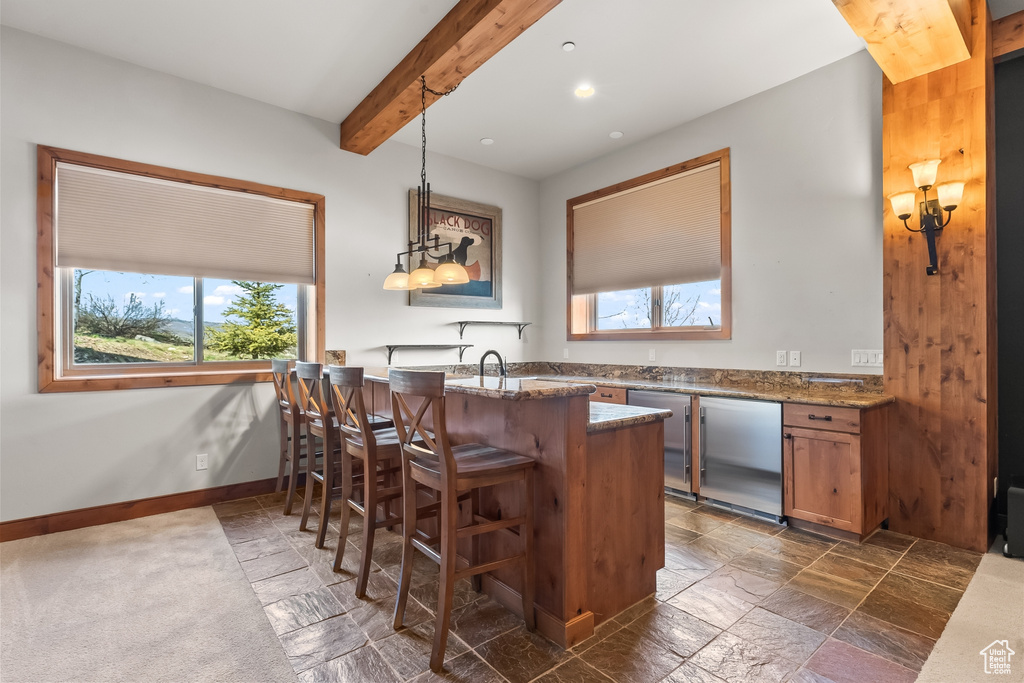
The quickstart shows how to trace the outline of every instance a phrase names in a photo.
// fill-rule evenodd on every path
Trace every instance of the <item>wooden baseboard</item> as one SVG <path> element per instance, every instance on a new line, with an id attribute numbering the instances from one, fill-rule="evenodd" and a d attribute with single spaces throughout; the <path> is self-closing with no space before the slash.
<path id="1" fill-rule="evenodd" d="M 567 649 L 590 637 L 594 632 L 594 614 L 588 611 L 566 622 L 535 604 L 535 614 L 537 630 L 550 640 Z M 523 617 L 521 593 L 489 574 L 483 574 L 482 581 L 484 592 L 518 616 Z"/>
<path id="2" fill-rule="evenodd" d="M 276 478 L 267 479 L 117 503 L 9 521 L 0 523 L 0 542 L 122 521 L 260 495 L 271 493 L 276 489 Z"/>

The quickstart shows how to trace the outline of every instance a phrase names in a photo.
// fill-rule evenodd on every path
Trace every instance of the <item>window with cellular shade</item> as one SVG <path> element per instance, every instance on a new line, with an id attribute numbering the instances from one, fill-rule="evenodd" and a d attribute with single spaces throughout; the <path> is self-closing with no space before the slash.
<path id="1" fill-rule="evenodd" d="M 257 194 L 216 188 L 59 162 L 56 166 L 55 209 L 56 266 L 281 283 L 314 284 L 314 204 L 285 200 Z"/>
<path id="2" fill-rule="evenodd" d="M 576 205 L 572 209 L 572 291 L 574 295 L 713 280 L 720 278 L 722 258 L 721 235 L 721 174 L 719 161 L 688 171 Z"/>

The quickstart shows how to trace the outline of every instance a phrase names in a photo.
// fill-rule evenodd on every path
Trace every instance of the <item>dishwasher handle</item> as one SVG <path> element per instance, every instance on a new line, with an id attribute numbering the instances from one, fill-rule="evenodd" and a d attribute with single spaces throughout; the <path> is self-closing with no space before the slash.
<path id="1" fill-rule="evenodd" d="M 700 472 L 700 481 L 699 483 L 702 487 L 705 483 L 707 470 L 705 454 L 706 450 L 706 440 L 705 425 L 706 409 L 703 407 L 699 407 L 699 438 Z"/>

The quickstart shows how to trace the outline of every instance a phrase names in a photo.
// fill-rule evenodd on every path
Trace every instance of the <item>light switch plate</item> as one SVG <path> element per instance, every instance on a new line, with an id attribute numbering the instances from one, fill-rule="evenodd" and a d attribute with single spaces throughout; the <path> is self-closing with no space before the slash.
<path id="1" fill-rule="evenodd" d="M 882 350 L 875 350 L 853 349 L 851 352 L 851 365 L 854 367 L 883 367 L 883 354 Z"/>
<path id="2" fill-rule="evenodd" d="M 563 357 L 564 359 L 568 359 L 569 357 L 569 349 L 567 348 L 563 348 Z"/>
<path id="3" fill-rule="evenodd" d="M 654 348 L 649 348 L 648 360 L 651 361 L 655 361 L 656 359 L 656 349 Z"/>

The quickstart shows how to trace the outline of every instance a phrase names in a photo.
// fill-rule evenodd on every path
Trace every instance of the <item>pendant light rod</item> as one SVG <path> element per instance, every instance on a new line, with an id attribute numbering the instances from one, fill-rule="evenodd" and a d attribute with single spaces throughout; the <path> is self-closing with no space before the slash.
<path id="1" fill-rule="evenodd" d="M 454 244 L 450 242 L 441 243 L 439 235 L 435 233 L 431 241 L 429 232 L 431 205 L 430 200 L 431 189 L 426 174 L 426 96 L 428 92 L 438 97 L 443 97 L 453 93 L 457 86 L 445 92 L 435 91 L 427 86 L 425 76 L 421 75 L 421 164 L 420 185 L 417 189 L 416 239 L 408 241 L 408 250 L 397 253 L 395 271 L 385 280 L 384 288 L 402 290 L 438 287 L 444 284 L 458 284 L 468 282 L 469 279 L 464 267 L 456 263 L 453 258 Z M 431 270 L 427 264 L 426 257 L 431 250 L 437 252 L 447 247 L 447 253 L 438 260 L 441 266 L 435 271 Z M 402 256 L 407 257 L 409 269 L 408 275 L 402 267 Z M 420 254 L 419 266 L 413 271 L 413 256 Z"/>

